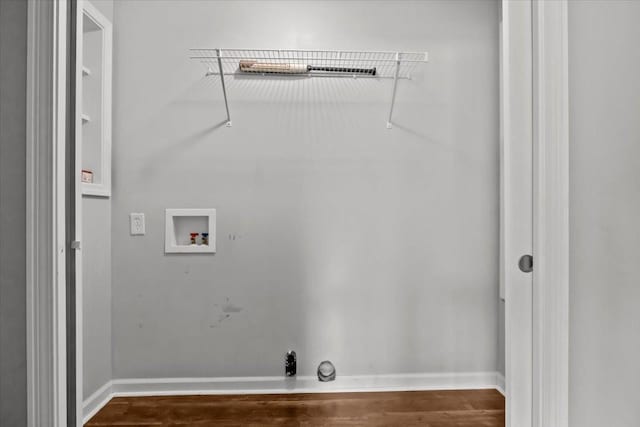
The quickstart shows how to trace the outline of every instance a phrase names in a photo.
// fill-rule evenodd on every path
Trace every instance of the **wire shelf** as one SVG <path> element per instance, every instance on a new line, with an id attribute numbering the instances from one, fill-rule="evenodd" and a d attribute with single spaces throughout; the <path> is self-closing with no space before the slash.
<path id="1" fill-rule="evenodd" d="M 408 79 L 417 67 L 428 60 L 428 54 L 424 52 L 382 52 L 360 51 L 267 49 L 190 49 L 192 59 L 205 65 L 210 74 L 220 74 L 220 67 L 225 75 L 246 74 L 246 73 L 287 75 L 294 74 L 304 74 L 310 77 L 324 77 L 328 76 L 357 77 L 396 78 L 396 70 L 398 79 Z M 250 70 L 240 66 L 249 62 L 265 66 Z M 375 68 L 375 73 L 370 72 Z"/>
<path id="2" fill-rule="evenodd" d="M 386 128 L 392 128 L 391 122 L 398 80 L 409 79 L 418 66 L 428 61 L 428 54 L 424 52 L 383 52 L 361 51 L 316 50 L 271 49 L 225 49 L 195 48 L 190 50 L 190 58 L 206 66 L 206 76 L 216 75 L 220 77 L 227 115 L 227 127 L 231 125 L 225 81 L 225 76 L 258 75 L 300 76 L 311 77 L 337 77 L 393 79 L 391 102 Z"/>

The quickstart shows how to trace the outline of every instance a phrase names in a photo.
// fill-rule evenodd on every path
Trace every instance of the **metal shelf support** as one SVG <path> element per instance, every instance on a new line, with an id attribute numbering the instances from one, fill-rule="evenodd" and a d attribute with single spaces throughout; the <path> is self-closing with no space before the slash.
<path id="1" fill-rule="evenodd" d="M 396 64 L 394 76 L 393 88 L 391 97 L 391 101 L 389 114 L 386 126 L 388 130 L 392 128 L 392 118 L 397 89 L 397 86 L 400 68 L 401 61 L 400 60 L 400 54 L 398 51 L 396 54 Z"/>
<path id="2" fill-rule="evenodd" d="M 219 69 L 221 85 L 224 99 L 226 112 L 227 116 L 227 121 L 226 126 L 231 128 L 232 123 L 229 110 L 227 93 L 226 88 L 223 69 L 222 62 L 221 53 L 221 49 L 216 49 L 217 56 L 217 60 Z"/>

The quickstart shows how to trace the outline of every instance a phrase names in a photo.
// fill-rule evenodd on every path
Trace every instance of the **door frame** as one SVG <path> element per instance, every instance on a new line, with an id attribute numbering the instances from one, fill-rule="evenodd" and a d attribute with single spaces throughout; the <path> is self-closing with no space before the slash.
<path id="1" fill-rule="evenodd" d="M 27 366 L 27 406 L 29 427 L 44 426 L 65 427 L 67 420 L 65 260 L 70 251 L 65 238 L 65 154 L 66 98 L 67 20 L 68 0 L 44 1 L 28 0 L 27 97 Z M 568 96 L 568 0 L 524 0 L 530 5 L 532 14 L 531 39 L 533 43 L 532 73 L 533 103 L 533 251 L 535 266 L 533 277 L 531 402 L 517 402 L 531 408 L 531 427 L 568 427 L 568 349 L 569 307 L 568 290 L 569 232 L 568 211 L 569 207 Z M 506 390 L 508 403 L 521 398 L 507 377 Z M 506 325 L 513 325 L 512 311 L 507 310 Z M 514 353 L 508 353 L 506 363 L 513 363 Z M 502 0 L 504 6 L 517 0 Z M 511 422 L 510 427 L 522 427 Z"/>
<path id="2" fill-rule="evenodd" d="M 534 197 L 534 241 L 533 332 L 533 425 L 543 427 L 568 427 L 569 421 L 569 97 L 568 50 L 568 0 L 534 0 L 533 5 L 533 73 Z"/>
<path id="3" fill-rule="evenodd" d="M 501 115 L 502 146 L 501 153 L 501 294 L 505 299 L 505 323 L 507 427 L 568 427 L 569 349 L 569 225 L 568 4 L 568 0 L 502 0 L 501 101 L 504 110 Z M 517 267 L 518 257 L 528 253 L 533 254 L 534 264 L 532 277 L 526 277 Z M 523 170 L 526 176 L 518 176 Z"/>
<path id="4" fill-rule="evenodd" d="M 66 103 L 68 4 L 67 0 L 48 1 L 28 0 L 27 55 L 26 204 L 26 240 L 27 376 L 27 426 L 66 426 L 67 419 L 66 284 L 66 258 L 67 254 L 65 218 L 65 151 L 67 118 Z"/>

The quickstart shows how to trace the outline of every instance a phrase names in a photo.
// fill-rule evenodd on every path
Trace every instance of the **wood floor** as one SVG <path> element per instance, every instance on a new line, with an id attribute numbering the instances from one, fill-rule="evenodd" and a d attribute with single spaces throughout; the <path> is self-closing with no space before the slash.
<path id="1" fill-rule="evenodd" d="M 140 397 L 118 397 L 113 399 L 84 426 L 278 426 L 416 426 L 439 427 L 490 427 L 505 426 L 505 398 L 495 390 L 456 390 L 451 391 L 395 392 L 315 394 L 247 395 Z"/>

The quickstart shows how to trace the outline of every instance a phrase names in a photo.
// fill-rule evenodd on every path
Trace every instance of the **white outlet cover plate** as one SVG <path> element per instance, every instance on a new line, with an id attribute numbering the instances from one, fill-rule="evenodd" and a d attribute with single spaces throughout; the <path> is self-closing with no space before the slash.
<path id="1" fill-rule="evenodd" d="M 130 213 L 130 235 L 145 235 L 145 217 L 144 213 Z"/>

